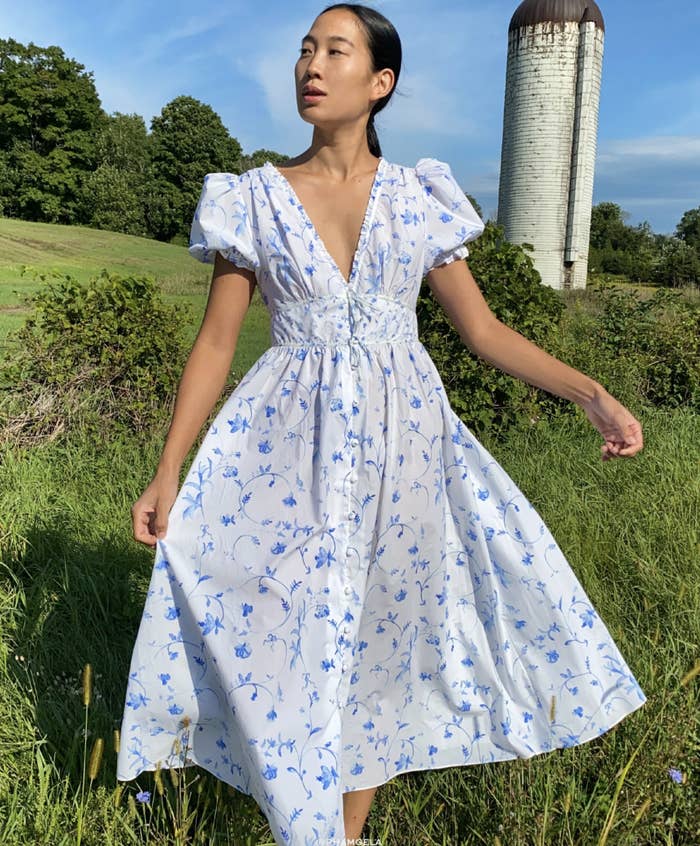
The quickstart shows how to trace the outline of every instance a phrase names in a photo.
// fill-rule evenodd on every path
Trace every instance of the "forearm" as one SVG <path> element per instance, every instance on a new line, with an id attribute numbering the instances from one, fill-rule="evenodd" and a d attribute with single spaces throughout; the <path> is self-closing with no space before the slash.
<path id="1" fill-rule="evenodd" d="M 183 371 L 176 397 L 172 419 L 158 466 L 158 472 L 173 473 L 178 474 L 183 462 L 203 425 L 219 397 L 224 386 L 231 366 L 232 352 L 222 347 L 209 344 L 200 338 L 195 343 Z"/>
<path id="2" fill-rule="evenodd" d="M 519 333 L 495 318 L 487 331 L 481 334 L 477 340 L 469 344 L 470 349 L 477 355 L 503 371 L 530 384 L 567 399 L 581 406 L 604 390 L 603 386 L 587 375 L 571 367 L 545 351 Z"/>

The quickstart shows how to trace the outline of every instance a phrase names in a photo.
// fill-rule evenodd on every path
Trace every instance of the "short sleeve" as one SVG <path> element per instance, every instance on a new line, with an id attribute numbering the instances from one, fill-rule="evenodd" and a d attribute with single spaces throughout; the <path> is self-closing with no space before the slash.
<path id="1" fill-rule="evenodd" d="M 242 182 L 244 175 L 220 172 L 206 174 L 191 226 L 188 251 L 194 258 L 205 263 L 214 263 L 216 251 L 220 252 L 226 259 L 239 266 L 255 271 L 260 264 L 255 246 L 247 206 L 244 200 Z"/>
<path id="2" fill-rule="evenodd" d="M 423 275 L 441 264 L 468 257 L 469 253 L 465 243 L 478 237 L 485 228 L 483 222 L 453 176 L 448 163 L 432 158 L 422 158 L 416 163 L 415 171 L 423 191 L 425 223 L 425 241 Z"/>

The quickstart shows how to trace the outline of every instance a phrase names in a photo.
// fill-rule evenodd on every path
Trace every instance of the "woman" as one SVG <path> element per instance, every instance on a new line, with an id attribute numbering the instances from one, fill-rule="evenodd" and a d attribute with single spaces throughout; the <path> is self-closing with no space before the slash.
<path id="1" fill-rule="evenodd" d="M 451 410 L 435 367 L 417 337 L 415 302 L 423 276 L 470 349 L 510 374 L 579 404 L 603 437 L 602 460 L 636 455 L 643 446 L 640 423 L 597 382 L 551 356 L 495 319 L 463 259 L 484 226 L 444 162 L 423 157 L 412 169 L 383 159 L 371 118 L 389 101 L 399 76 L 402 49 L 394 28 L 380 13 L 361 5 L 335 4 L 322 12 L 302 40 L 295 78 L 299 114 L 314 127 L 311 148 L 281 170 L 270 162 L 241 174 L 208 173 L 192 226 L 190 253 L 215 265 L 205 317 L 182 377 L 170 431 L 154 479 L 132 508 L 135 540 L 156 547 L 156 561 L 132 660 L 123 723 L 118 778 L 127 780 L 156 767 L 198 764 L 259 801 L 278 844 L 337 843 L 360 836 L 376 787 L 401 772 L 530 756 L 595 738 L 645 702 L 644 695 L 543 521 L 515 484 Z M 273 343 L 242 379 L 210 427 L 181 487 L 181 464 L 225 384 L 240 327 L 257 282 L 271 315 Z"/>

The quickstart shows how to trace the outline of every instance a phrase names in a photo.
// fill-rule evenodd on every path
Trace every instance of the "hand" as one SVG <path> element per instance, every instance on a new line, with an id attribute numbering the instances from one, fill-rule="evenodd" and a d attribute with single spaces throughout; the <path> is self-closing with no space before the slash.
<path id="1" fill-rule="evenodd" d="M 179 474 L 165 473 L 158 472 L 141 496 L 133 505 L 131 510 L 132 516 L 134 540 L 155 548 L 158 540 L 166 535 L 169 513 L 176 498 L 179 487 Z"/>
<path id="2" fill-rule="evenodd" d="M 643 447 L 643 436 L 640 422 L 630 413 L 628 409 L 613 397 L 601 386 L 593 399 L 581 405 L 592 425 L 604 436 L 605 442 L 601 447 L 601 459 L 605 461 L 618 457 L 631 457 L 640 451 Z"/>

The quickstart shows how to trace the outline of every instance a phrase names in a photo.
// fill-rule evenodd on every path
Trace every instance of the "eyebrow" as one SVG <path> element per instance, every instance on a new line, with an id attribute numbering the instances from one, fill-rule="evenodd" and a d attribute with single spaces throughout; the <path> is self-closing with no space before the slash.
<path id="1" fill-rule="evenodd" d="M 349 39 L 345 37 L 338 35 L 328 36 L 328 41 L 341 41 L 346 43 L 353 47 L 355 46 L 353 42 Z M 310 41 L 316 45 L 317 41 L 315 37 L 307 33 L 301 40 L 301 44 L 305 41 Z"/>

